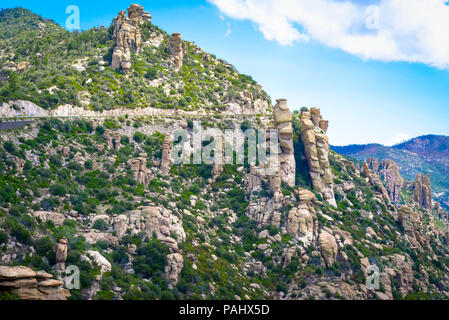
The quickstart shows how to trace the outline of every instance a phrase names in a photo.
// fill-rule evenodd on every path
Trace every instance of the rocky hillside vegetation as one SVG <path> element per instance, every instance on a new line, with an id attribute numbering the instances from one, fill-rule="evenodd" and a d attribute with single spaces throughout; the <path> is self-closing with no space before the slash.
<path id="1" fill-rule="evenodd" d="M 412 183 L 402 178 L 395 162 L 372 159 L 361 166 L 330 150 L 328 131 L 330 124 L 316 107 L 291 113 L 286 99 L 278 99 L 274 105 L 254 81 L 237 73 L 234 68 L 175 35 L 169 36 L 151 24 L 151 16 L 139 6 L 131 6 L 127 12 L 121 12 L 110 27 L 72 34 L 24 9 L 4 10 L 0 15 L 2 61 L 10 67 L 2 69 L 2 114 L 12 117 L 37 111 L 39 119 L 20 124 L 20 128 L 0 129 L 0 299 L 97 299 L 101 300 L 188 299 L 447 299 L 449 295 L 449 224 L 446 214 L 432 197 L 429 177 L 421 175 Z M 170 135 L 181 127 L 193 135 L 195 121 L 211 129 L 277 129 L 279 148 L 274 150 L 279 160 L 269 175 L 261 161 L 250 162 L 246 153 L 244 164 L 174 164 L 172 159 L 176 143 Z M 64 289 L 58 278 L 73 265 L 80 270 L 80 288 Z M 91 118 L 84 116 L 65 118 L 52 111 L 61 110 L 102 113 L 103 117 Z M 145 108 L 173 110 L 172 117 L 156 117 L 142 113 Z M 370 286 L 373 276 L 378 279 L 378 286 Z M 220 116 L 226 113 L 234 117 L 227 119 Z M 175 112 L 191 112 L 188 117 Z M 128 112 L 141 109 L 137 115 Z M 214 151 L 223 154 L 223 147 Z"/>

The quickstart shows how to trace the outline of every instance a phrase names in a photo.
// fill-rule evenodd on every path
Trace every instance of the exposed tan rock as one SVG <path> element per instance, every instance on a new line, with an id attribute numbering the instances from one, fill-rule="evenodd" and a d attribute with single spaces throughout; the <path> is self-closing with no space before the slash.
<path id="1" fill-rule="evenodd" d="M 416 180 L 414 184 L 413 195 L 413 200 L 417 203 L 424 208 L 429 210 L 432 209 L 432 194 L 430 180 L 430 174 L 425 175 L 421 173 L 420 175 L 417 175 Z"/>
<path id="2" fill-rule="evenodd" d="M 54 226 L 59 226 L 63 225 L 65 218 L 64 214 L 59 213 L 55 212 L 41 211 L 37 211 L 32 213 L 32 216 L 37 217 L 43 222 L 52 221 L 56 225 Z"/>
<path id="3" fill-rule="evenodd" d="M 430 247 L 430 240 L 423 230 L 422 215 L 414 210 L 406 206 L 404 206 L 399 210 L 398 217 L 408 237 L 407 238 L 413 247 L 421 249 L 424 246 Z"/>
<path id="4" fill-rule="evenodd" d="M 25 300 L 66 300 L 70 295 L 69 291 L 63 288 L 63 282 L 51 278 L 53 277 L 46 272 L 40 271 L 37 273 L 29 268 L 21 266 L 15 267 L 0 266 L 0 292 L 5 291 L 11 294 L 18 295 L 20 299 Z"/>
<path id="5" fill-rule="evenodd" d="M 119 133 L 118 131 L 114 133 L 113 140 L 113 144 L 114 148 L 116 151 L 120 151 L 121 147 L 121 138 L 120 131 Z"/>
<path id="6" fill-rule="evenodd" d="M 328 267 L 332 265 L 336 260 L 338 253 L 338 247 L 334 236 L 329 232 L 323 229 L 322 229 L 319 235 L 318 240 L 318 244 L 322 255 L 324 259 L 326 264 Z"/>
<path id="7" fill-rule="evenodd" d="M 169 283 L 169 288 L 171 289 L 175 287 L 178 282 L 179 276 L 182 270 L 183 266 L 183 258 L 181 254 L 177 253 L 172 253 L 174 254 L 169 254 L 167 257 L 167 265 L 165 268 L 165 276 Z"/>
<path id="8" fill-rule="evenodd" d="M 287 100 L 279 98 L 273 112 L 274 118 L 274 122 L 279 134 L 279 140 L 281 149 L 281 153 L 279 154 L 280 172 L 281 179 L 288 185 L 292 187 L 295 185 L 296 169 L 296 164 L 294 155 L 293 140 L 292 115 L 287 105 Z"/>
<path id="9" fill-rule="evenodd" d="M 112 59 L 112 67 L 118 70 L 121 70 L 126 73 L 131 69 L 131 53 L 139 54 L 141 47 L 141 32 L 142 24 L 147 22 L 151 23 L 151 15 L 144 11 L 142 6 L 133 3 L 128 9 L 128 18 L 125 11 L 120 11 L 114 21 L 114 29 L 113 38 L 116 43 Z"/>
<path id="10" fill-rule="evenodd" d="M 106 142 L 108 148 L 111 149 L 113 148 L 113 139 L 112 134 L 110 130 L 107 130 L 105 131 L 103 136 Z"/>
<path id="11" fill-rule="evenodd" d="M 61 271 L 65 271 L 65 262 L 67 258 L 68 248 L 67 246 L 68 242 L 67 238 L 63 237 L 56 245 L 55 249 L 56 253 L 56 267 L 55 265 L 56 270 Z"/>
<path id="12" fill-rule="evenodd" d="M 386 189 L 389 195 L 390 200 L 393 202 L 400 202 L 400 195 L 401 191 L 404 181 L 400 174 L 398 165 L 392 160 L 386 159 L 381 162 L 380 169 L 380 174 L 384 179 L 386 183 Z"/>
<path id="13" fill-rule="evenodd" d="M 134 174 L 134 176 L 137 182 L 144 185 L 149 185 L 151 181 L 152 177 L 152 173 L 151 169 L 147 168 L 147 155 L 143 153 L 138 158 L 130 159 L 128 162 L 128 164 L 131 168 Z"/>
<path id="14" fill-rule="evenodd" d="M 36 277 L 36 272 L 29 268 L 23 266 L 11 267 L 4 266 L 0 266 L 0 280 L 8 280 L 8 281 L 26 278 L 32 278 Z"/>
<path id="15" fill-rule="evenodd" d="M 300 200 L 296 207 L 292 208 L 289 213 L 286 228 L 287 232 L 293 237 L 302 242 L 305 246 L 309 246 L 313 242 L 317 235 L 318 229 L 318 223 L 315 210 L 312 204 L 317 202 L 315 195 L 310 191 L 303 189 L 299 189 L 295 191 Z"/>
<path id="16" fill-rule="evenodd" d="M 166 243 L 169 247 L 176 248 L 178 241 L 183 242 L 186 236 L 183 228 L 181 219 L 170 211 L 168 209 L 156 206 L 146 206 L 130 212 L 126 214 L 116 216 L 113 220 L 113 226 L 118 237 L 123 237 L 128 229 L 130 229 L 132 236 L 144 231 L 150 238 L 155 234 L 159 240 Z M 177 239 L 171 237 L 175 234 Z"/>
<path id="17" fill-rule="evenodd" d="M 389 195 L 382 182 L 379 176 L 378 175 L 373 173 L 370 168 L 366 160 L 363 164 L 362 168 L 362 172 L 365 176 L 367 180 L 368 183 L 375 187 L 377 187 L 379 192 L 388 200 L 390 199 Z"/>
<path id="18" fill-rule="evenodd" d="M 183 64 L 184 55 L 186 50 L 180 33 L 173 33 L 169 41 L 169 42 L 168 46 L 171 54 L 171 58 L 177 70 L 181 69 Z"/>
<path id="19" fill-rule="evenodd" d="M 172 165 L 171 150 L 172 152 L 173 143 L 170 135 L 167 135 L 164 140 L 163 147 L 161 163 L 161 168 L 160 166 L 163 175 L 168 175 L 170 171 Z"/>
<path id="20" fill-rule="evenodd" d="M 301 133 L 303 144 L 304 142 L 305 153 L 309 166 L 310 174 L 314 190 L 321 193 L 323 195 L 323 199 L 332 205 L 336 207 L 336 202 L 333 189 L 333 175 L 330 168 L 329 157 L 330 148 L 327 135 L 320 125 L 327 129 L 328 124 L 324 127 L 322 120 L 323 120 L 319 109 L 313 107 L 310 112 L 303 112 L 301 122 Z"/>
<path id="21" fill-rule="evenodd" d="M 95 262 L 100 268 L 101 275 L 102 274 L 106 272 L 110 272 L 112 269 L 111 263 L 103 256 L 97 251 L 95 251 L 89 250 L 91 251 L 87 251 L 88 257 L 90 257 L 94 263 Z"/>
<path id="22" fill-rule="evenodd" d="M 83 230 L 81 231 L 81 235 L 85 238 L 87 243 L 91 244 L 95 244 L 99 241 L 105 242 L 109 245 L 113 246 L 117 246 L 119 242 L 119 239 L 108 232 L 102 232 L 98 230 L 92 229 L 86 229 L 88 230 Z"/>

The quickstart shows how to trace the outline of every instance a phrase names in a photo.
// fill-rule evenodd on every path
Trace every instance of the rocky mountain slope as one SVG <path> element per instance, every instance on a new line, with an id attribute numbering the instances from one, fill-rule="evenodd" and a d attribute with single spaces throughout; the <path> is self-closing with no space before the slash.
<path id="1" fill-rule="evenodd" d="M 1 56 L 10 69 L 2 70 L 2 114 L 14 116 L 36 110 L 40 118 L 0 131 L 0 298 L 5 299 L 234 299 L 447 299 L 449 295 L 449 224 L 446 214 L 433 199 L 428 176 L 419 176 L 414 183 L 403 180 L 395 163 L 370 160 L 361 166 L 330 150 L 327 130 L 330 124 L 316 107 L 291 114 L 286 99 L 278 99 L 275 106 L 255 82 L 239 74 L 230 66 L 186 42 L 181 42 L 178 34 L 169 36 L 151 24 L 150 15 L 134 5 L 117 17 L 110 28 L 71 34 L 23 9 L 1 11 L 0 15 L 1 41 L 7 45 Z M 214 129 L 277 129 L 279 147 L 271 152 L 279 161 L 264 166 L 261 161 L 251 161 L 246 153 L 244 164 L 174 164 L 172 157 L 178 143 L 170 135 L 181 127 L 193 136 L 195 122 Z M 80 287 L 64 291 L 57 279 L 46 292 L 40 275 L 57 278 L 73 265 L 80 270 Z M 42 56 L 35 62 L 24 36 L 34 34 Z M 162 84 L 152 88 L 144 71 L 154 67 Z M 71 118 L 53 112 L 59 108 L 75 112 L 95 112 L 93 119 L 83 113 Z M 158 117 L 144 111 L 149 107 L 160 110 L 172 110 L 171 117 Z M 182 108 L 179 88 L 184 88 L 184 95 L 197 97 Z M 127 85 L 133 100 L 122 100 Z M 146 87 L 160 90 L 162 95 L 148 94 Z M 88 91 L 89 101 L 81 99 L 80 93 Z M 214 153 L 224 155 L 224 147 L 216 147 Z M 56 54 L 55 58 L 43 63 L 44 57 Z M 18 68 L 21 62 L 29 62 L 26 68 Z M 101 57 L 109 53 L 110 60 Z M 222 118 L 223 112 L 232 118 Z M 191 112 L 188 117 L 180 111 Z M 65 65 L 71 58 L 74 64 Z"/>
<path id="2" fill-rule="evenodd" d="M 401 175 L 410 180 L 415 179 L 416 175 L 422 173 L 430 174 L 432 186 L 434 190 L 434 195 L 447 209 L 449 206 L 449 137 L 443 136 L 428 135 L 426 136 L 418 137 L 392 147 L 388 147 L 376 144 L 364 145 L 355 145 L 340 147 L 332 146 L 332 149 L 338 153 L 363 161 L 373 157 L 381 160 L 386 159 L 392 159 L 398 164 Z"/>

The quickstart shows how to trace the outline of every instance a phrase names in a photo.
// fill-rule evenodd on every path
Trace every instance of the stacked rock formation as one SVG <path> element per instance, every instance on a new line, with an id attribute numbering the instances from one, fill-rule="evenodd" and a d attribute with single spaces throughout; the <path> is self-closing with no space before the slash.
<path id="1" fill-rule="evenodd" d="M 172 141 L 171 136 L 167 135 L 164 140 L 163 147 L 161 163 L 160 169 L 161 169 L 163 175 L 168 175 L 170 171 L 173 162 L 171 157 L 171 153 L 173 145 Z"/>
<path id="2" fill-rule="evenodd" d="M 134 174 L 134 176 L 137 182 L 146 186 L 150 184 L 152 176 L 152 172 L 151 169 L 147 168 L 147 154 L 145 153 L 141 153 L 139 158 L 129 159 L 128 164 L 131 168 Z"/>
<path id="3" fill-rule="evenodd" d="M 70 295 L 69 291 L 63 288 L 64 282 L 52 279 L 53 276 L 43 271 L 36 272 L 29 268 L 22 266 L 14 267 L 0 266 L 0 292 L 6 292 L 10 294 L 16 295 L 22 300 L 66 300 Z"/>
<path id="4" fill-rule="evenodd" d="M 279 155 L 280 169 L 281 180 L 291 187 L 295 186 L 296 164 L 294 155 L 293 140 L 292 115 L 287 105 L 287 100 L 283 99 L 279 99 L 274 109 L 274 122 L 279 134 L 279 138 L 281 151 Z"/>
<path id="5" fill-rule="evenodd" d="M 113 39 L 115 40 L 116 44 L 113 54 L 112 61 L 112 67 L 118 70 L 122 70 L 126 74 L 131 68 L 131 53 L 139 54 L 141 47 L 141 25 L 147 22 L 151 23 L 151 15 L 147 12 L 143 11 L 143 7 L 133 3 L 128 9 L 128 18 L 125 11 L 120 11 L 114 21 L 114 28 Z"/>
<path id="6" fill-rule="evenodd" d="M 413 196 L 413 200 L 419 205 L 428 210 L 432 210 L 432 194 L 430 182 L 430 174 L 425 175 L 421 173 L 420 175 L 417 175 L 416 180 L 414 184 Z"/>
<path id="7" fill-rule="evenodd" d="M 183 43 L 182 37 L 180 33 L 173 33 L 169 41 L 168 47 L 171 54 L 171 59 L 173 62 L 177 70 L 179 70 L 182 68 L 184 56 L 186 51 L 185 47 Z"/>
<path id="8" fill-rule="evenodd" d="M 56 255 L 56 261 L 55 270 L 59 272 L 64 272 L 66 268 L 65 267 L 65 263 L 67 258 L 68 248 L 67 246 L 68 242 L 67 238 L 63 237 L 56 245 L 55 249 Z"/>
<path id="9" fill-rule="evenodd" d="M 309 165 L 310 174 L 314 190 L 322 194 L 324 200 L 332 205 L 336 206 L 336 202 L 333 189 L 333 175 L 330 168 L 329 157 L 330 148 L 328 138 L 326 134 L 328 128 L 329 122 L 322 119 L 319 108 L 311 108 L 310 112 L 306 111 L 302 112 L 301 127 L 301 134 L 304 145 L 306 157 Z"/>

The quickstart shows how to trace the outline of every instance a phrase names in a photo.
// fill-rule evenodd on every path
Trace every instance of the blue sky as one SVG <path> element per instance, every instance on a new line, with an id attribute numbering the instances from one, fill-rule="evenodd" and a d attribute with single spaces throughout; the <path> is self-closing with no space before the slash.
<path id="1" fill-rule="evenodd" d="M 247 12 L 236 11 L 224 6 L 232 1 L 236 6 L 245 0 L 209 0 L 191 0 L 187 1 L 165 0 L 142 0 L 137 2 L 153 15 L 153 23 L 170 33 L 179 31 L 186 40 L 193 41 L 206 51 L 213 53 L 235 65 L 240 72 L 250 75 L 259 82 L 273 99 L 287 98 L 290 109 L 297 109 L 304 106 L 321 108 L 323 116 L 330 121 L 329 135 L 331 144 L 338 145 L 375 142 L 387 144 L 397 142 L 403 138 L 429 134 L 449 135 L 449 72 L 445 60 L 434 54 L 439 48 L 423 54 L 383 51 L 377 46 L 348 47 L 343 36 L 341 42 L 323 37 L 321 30 L 313 30 L 313 21 L 305 21 L 303 17 L 288 17 L 294 30 L 290 28 L 278 29 L 283 17 L 279 8 L 275 8 L 278 25 L 268 24 L 271 17 L 269 11 L 266 19 L 261 20 L 252 14 L 254 8 L 248 8 Z M 46 1 L 41 3 L 34 1 L 3 1 L 0 7 L 25 7 L 64 26 L 67 15 L 64 11 L 68 5 L 76 5 L 80 8 L 81 28 L 86 29 L 94 26 L 109 25 L 119 10 L 124 10 L 133 2 L 119 1 Z M 419 41 L 424 42 L 423 46 L 433 46 L 425 39 L 432 39 L 431 29 L 416 43 L 399 42 L 398 46 L 413 46 L 413 50 L 421 50 Z M 295 36 L 303 31 L 302 20 L 312 30 L 306 42 Z M 416 26 L 405 26 L 413 29 L 416 35 Z M 390 61 L 385 52 L 393 56 Z"/>

